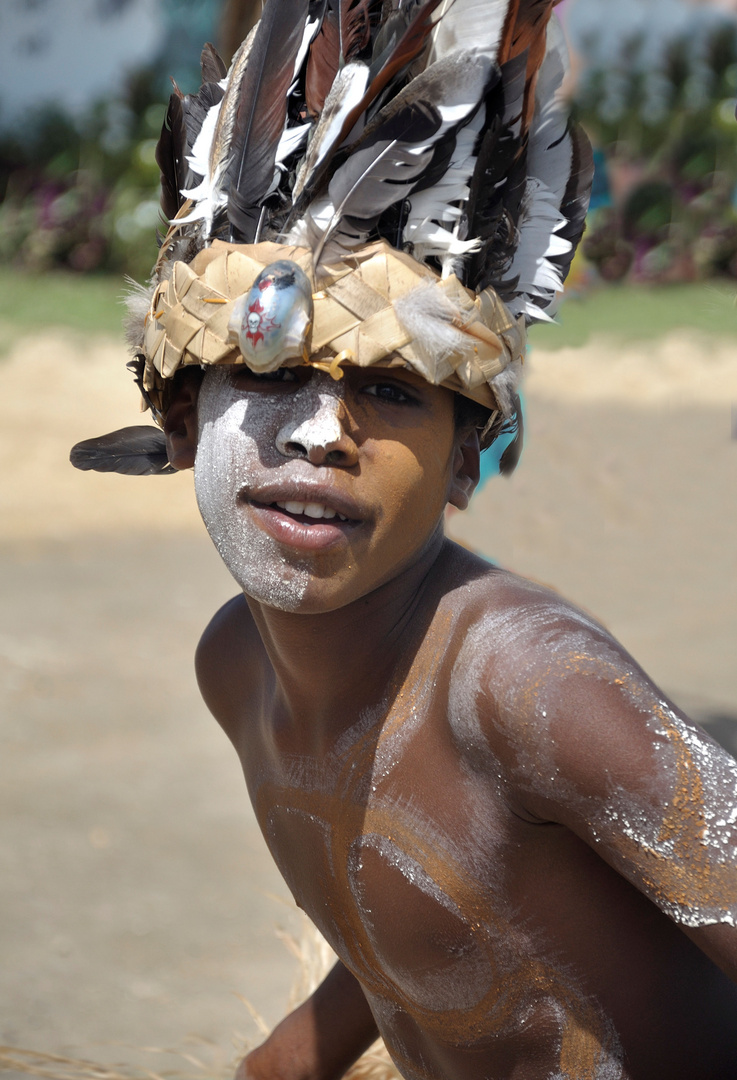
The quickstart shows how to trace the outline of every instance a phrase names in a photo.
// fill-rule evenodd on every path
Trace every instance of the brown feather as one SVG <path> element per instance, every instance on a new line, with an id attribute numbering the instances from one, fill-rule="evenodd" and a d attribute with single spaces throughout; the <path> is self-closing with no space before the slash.
<path id="1" fill-rule="evenodd" d="M 510 6 L 500 48 L 498 60 L 500 65 L 527 52 L 527 70 L 524 113 L 524 127 L 528 128 L 534 112 L 537 75 L 545 57 L 547 28 L 553 8 L 558 0 L 518 0 Z"/>
<path id="2" fill-rule="evenodd" d="M 425 46 L 427 38 L 433 27 L 430 17 L 442 0 L 427 0 L 410 22 L 397 44 L 386 61 L 371 79 L 363 98 L 347 116 L 343 126 L 339 143 L 348 136 L 359 117 L 384 89 L 393 78 L 415 60 Z"/>
<path id="3" fill-rule="evenodd" d="M 334 0 L 329 6 L 317 35 L 311 46 L 306 70 L 305 99 L 309 115 L 316 117 L 321 113 L 327 96 L 341 66 L 358 55 L 370 42 L 370 17 L 377 0 Z"/>

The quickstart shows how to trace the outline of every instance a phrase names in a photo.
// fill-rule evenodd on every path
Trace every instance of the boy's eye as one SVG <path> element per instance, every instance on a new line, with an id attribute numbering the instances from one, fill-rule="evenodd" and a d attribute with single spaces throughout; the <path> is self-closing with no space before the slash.
<path id="1" fill-rule="evenodd" d="M 401 404 L 415 404 L 415 398 L 400 385 L 393 382 L 380 382 L 365 386 L 363 392 L 376 397 L 384 401 Z"/>

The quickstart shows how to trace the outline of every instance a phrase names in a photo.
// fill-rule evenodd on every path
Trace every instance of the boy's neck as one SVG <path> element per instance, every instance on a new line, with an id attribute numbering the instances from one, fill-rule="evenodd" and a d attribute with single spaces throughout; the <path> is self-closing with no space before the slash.
<path id="1" fill-rule="evenodd" d="M 375 702 L 392 682 L 395 671 L 404 663 L 420 628 L 424 629 L 436 607 L 436 589 L 431 587 L 450 555 L 452 546 L 439 531 L 417 560 L 390 581 L 346 606 L 320 614 L 298 614 L 276 610 L 246 597 L 290 712 L 302 722 L 307 721 L 318 739 L 335 734 L 340 714 L 352 715 Z"/>

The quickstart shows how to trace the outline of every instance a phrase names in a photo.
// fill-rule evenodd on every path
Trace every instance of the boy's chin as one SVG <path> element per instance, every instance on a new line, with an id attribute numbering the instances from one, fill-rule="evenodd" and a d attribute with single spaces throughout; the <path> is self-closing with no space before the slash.
<path id="1" fill-rule="evenodd" d="M 281 588 L 272 588 L 266 591 L 252 583 L 239 583 L 247 598 L 265 607 L 283 612 L 304 615 L 314 615 L 327 614 L 348 606 L 373 590 L 370 586 L 361 587 L 357 582 L 352 585 L 342 585 L 337 582 L 323 579 L 311 579 L 303 590 L 285 582 Z"/>

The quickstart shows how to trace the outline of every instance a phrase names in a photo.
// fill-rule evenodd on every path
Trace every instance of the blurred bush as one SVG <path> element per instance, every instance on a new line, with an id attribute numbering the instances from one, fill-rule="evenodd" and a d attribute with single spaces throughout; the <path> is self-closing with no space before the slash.
<path id="1" fill-rule="evenodd" d="M 31 114 L 22 131 L 0 136 L 0 258 L 22 269 L 37 272 L 61 267 L 82 272 L 104 270 L 123 271 L 138 279 L 146 278 L 155 256 L 154 231 L 161 223 L 158 198 L 159 170 L 153 155 L 166 108 L 152 73 L 141 72 L 129 78 L 124 99 L 98 104 L 82 118 L 73 119 L 51 106 Z"/>
<path id="2" fill-rule="evenodd" d="M 575 108 L 597 147 L 597 174 L 583 261 L 607 281 L 687 281 L 717 275 L 737 276 L 737 127 L 734 116 L 737 93 L 737 25 L 705 21 L 702 33 L 672 38 L 653 63 L 650 41 L 632 36 L 614 49 L 592 49 L 592 55 L 607 56 L 583 69 L 575 94 Z M 50 107 L 30 118 L 20 133 L 0 135 L 0 258 L 20 268 L 36 271 L 62 267 L 77 271 L 124 271 L 140 281 L 147 277 L 154 258 L 154 229 L 163 228 L 158 205 L 159 172 L 153 157 L 169 93 L 160 73 L 174 70 L 186 91 L 196 89 L 196 74 L 181 59 L 197 57 L 193 39 L 183 43 L 170 33 L 168 53 L 153 71 L 130 76 L 123 99 L 99 104 L 80 119 L 73 119 Z M 235 12 L 243 16 L 243 4 L 222 0 L 165 0 L 165 8 L 181 35 L 198 14 L 198 41 L 220 20 L 225 39 Z M 231 37 L 243 29 L 233 23 Z"/>
<path id="3" fill-rule="evenodd" d="M 675 38 L 666 44 L 659 62 L 655 64 L 643 38 L 625 40 L 614 62 L 590 68 L 579 81 L 575 99 L 579 117 L 597 145 L 597 180 L 583 253 L 605 281 L 687 281 L 720 275 L 737 276 L 737 125 L 734 118 L 737 93 L 737 27 L 732 20 L 705 26 L 703 33 Z"/>

